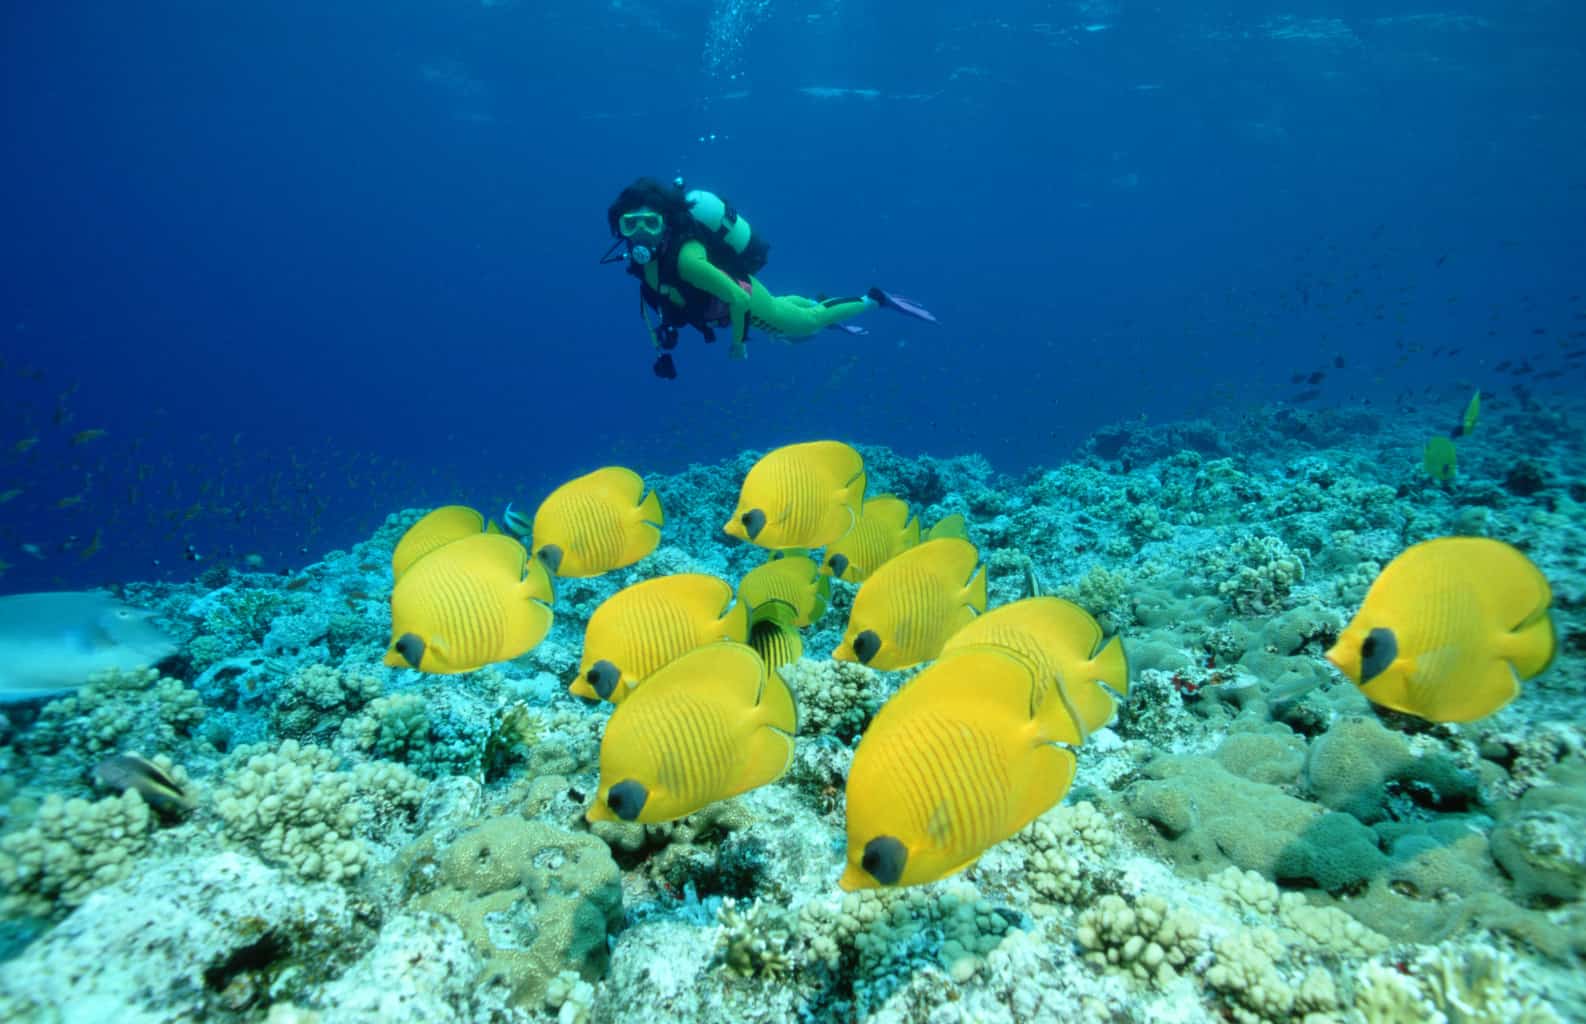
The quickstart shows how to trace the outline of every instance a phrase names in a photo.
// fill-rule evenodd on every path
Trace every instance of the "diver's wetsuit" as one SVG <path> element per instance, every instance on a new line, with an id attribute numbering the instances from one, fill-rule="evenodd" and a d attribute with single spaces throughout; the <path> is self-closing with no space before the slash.
<path id="1" fill-rule="evenodd" d="M 714 340 L 714 329 L 730 327 L 734 353 L 740 355 L 750 325 L 768 334 L 792 341 L 803 340 L 876 306 L 875 302 L 862 296 L 818 301 L 794 295 L 774 296 L 751 273 L 738 280 L 711 262 L 705 246 L 699 240 L 687 239 L 674 252 L 669 245 L 650 263 L 630 268 L 642 280 L 641 301 L 661 316 L 661 329 L 650 328 L 657 347 L 670 348 L 675 341 L 676 328 L 686 325 L 698 328 L 708 341 Z"/>

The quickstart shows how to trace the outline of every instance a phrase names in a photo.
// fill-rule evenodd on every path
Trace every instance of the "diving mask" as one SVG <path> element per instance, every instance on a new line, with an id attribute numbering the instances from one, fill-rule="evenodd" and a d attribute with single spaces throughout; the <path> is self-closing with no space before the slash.
<path id="1" fill-rule="evenodd" d="M 633 238 L 639 234 L 658 235 L 663 231 L 664 223 L 662 215 L 658 212 L 646 209 L 642 209 L 622 214 L 618 222 L 619 231 L 624 238 Z"/>
<path id="2" fill-rule="evenodd" d="M 664 220 L 661 213 L 645 208 L 620 215 L 618 223 L 619 232 L 628 243 L 628 258 L 634 264 L 642 266 L 650 262 L 656 254 L 663 238 Z"/>

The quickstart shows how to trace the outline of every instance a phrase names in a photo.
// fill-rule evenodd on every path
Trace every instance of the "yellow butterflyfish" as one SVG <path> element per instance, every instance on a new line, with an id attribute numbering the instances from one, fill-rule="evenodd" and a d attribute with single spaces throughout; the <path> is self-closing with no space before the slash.
<path id="1" fill-rule="evenodd" d="M 578 676 L 568 688 L 576 696 L 622 703 L 647 678 L 691 649 L 722 640 L 745 642 L 748 636 L 748 610 L 742 602 L 735 602 L 733 588 L 723 580 L 705 574 L 677 574 L 642 581 L 615 593 L 594 610 L 587 624 Z"/>
<path id="2" fill-rule="evenodd" d="M 669 663 L 615 709 L 605 727 L 601 741 L 598 790 L 585 816 L 588 822 L 618 820 L 650 824 L 675 820 L 711 804 L 780 779 L 792 762 L 797 719 L 794 697 L 784 681 L 749 647 L 736 643 L 720 643 L 698 648 Z"/>
<path id="3" fill-rule="evenodd" d="M 485 665 L 518 657 L 537 645 L 549 631 L 553 620 L 551 579 L 542 565 L 516 540 L 499 533 L 478 533 L 451 542 L 416 561 L 397 578 L 392 594 L 392 642 L 383 662 L 390 667 L 412 667 L 429 673 L 452 674 L 474 671 Z"/>
<path id="4" fill-rule="evenodd" d="M 950 637 L 986 608 L 986 581 L 975 546 L 961 539 L 947 538 L 921 543 L 886 562 L 862 585 L 856 595 L 843 640 L 832 654 L 836 659 L 854 661 L 882 670 L 902 669 L 936 657 Z"/>
<path id="5" fill-rule="evenodd" d="M 959 649 L 924 670 L 887 701 L 867 728 L 854 754 L 846 786 L 847 865 L 839 883 L 843 890 L 923 884 L 947 877 L 973 864 L 988 848 L 1012 836 L 1059 801 L 1072 785 L 1077 759 L 1062 739 L 1073 731 L 1069 713 L 1025 660 L 999 648 L 978 646 Z"/>
<path id="6" fill-rule="evenodd" d="M 633 564 L 651 553 L 658 545 L 664 518 L 658 494 L 646 491 L 643 479 L 630 469 L 614 466 L 600 469 L 561 485 L 540 504 L 532 524 L 532 551 L 555 575 L 566 577 L 591 577 Z"/>
<path id="7" fill-rule="evenodd" d="M 1556 653 L 1557 635 L 1548 611 L 1552 592 L 1541 571 L 1518 550 L 1497 540 L 1472 537 L 1447 537 L 1419 543 L 1403 551 L 1379 573 L 1357 613 L 1325 656 L 1374 703 L 1435 722 L 1470 722 L 1494 713 L 1518 696 L 1521 682 L 1543 672 Z"/>
<path id="8" fill-rule="evenodd" d="M 818 441 L 785 446 L 768 453 L 753 466 L 745 477 L 736 508 L 723 529 L 730 535 L 770 549 L 823 547 L 841 538 L 858 520 L 866 483 L 862 457 L 852 447 L 837 441 Z"/>

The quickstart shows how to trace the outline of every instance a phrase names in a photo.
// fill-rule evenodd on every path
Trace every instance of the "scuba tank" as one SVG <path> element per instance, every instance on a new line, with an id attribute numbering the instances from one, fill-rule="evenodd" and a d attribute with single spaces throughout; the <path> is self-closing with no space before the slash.
<path id="1" fill-rule="evenodd" d="M 688 190 L 685 195 L 693 218 L 715 235 L 739 255 L 743 255 L 750 243 L 752 235 L 749 222 L 727 203 L 714 193 L 703 190 Z"/>

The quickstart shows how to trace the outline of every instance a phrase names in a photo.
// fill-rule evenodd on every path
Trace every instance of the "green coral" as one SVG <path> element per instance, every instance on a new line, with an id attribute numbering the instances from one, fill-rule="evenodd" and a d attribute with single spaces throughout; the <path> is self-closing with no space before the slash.
<path id="1" fill-rule="evenodd" d="M 1513 879 L 1521 897 L 1578 901 L 1586 891 L 1586 765 L 1573 761 L 1560 765 L 1548 774 L 1547 784 L 1534 787 L 1506 809 L 1491 837 L 1492 853 Z"/>
<path id="2" fill-rule="evenodd" d="M 650 825 L 608 821 L 593 823 L 590 831 L 607 843 L 619 864 L 675 897 L 691 890 L 700 895 L 722 894 L 739 897 L 751 895 L 769 861 L 762 841 L 746 833 L 755 819 L 742 800 L 717 801 L 677 821 Z"/>
<path id="3" fill-rule="evenodd" d="M 1417 756 L 1406 737 L 1383 727 L 1377 720 L 1360 716 L 1341 719 L 1311 745 L 1305 768 L 1305 780 L 1312 794 L 1325 806 L 1352 815 L 1367 825 L 1389 816 L 1390 799 L 1398 792 L 1407 792 L 1419 802 L 1450 810 L 1479 800 L 1478 779 L 1436 750 Z"/>

